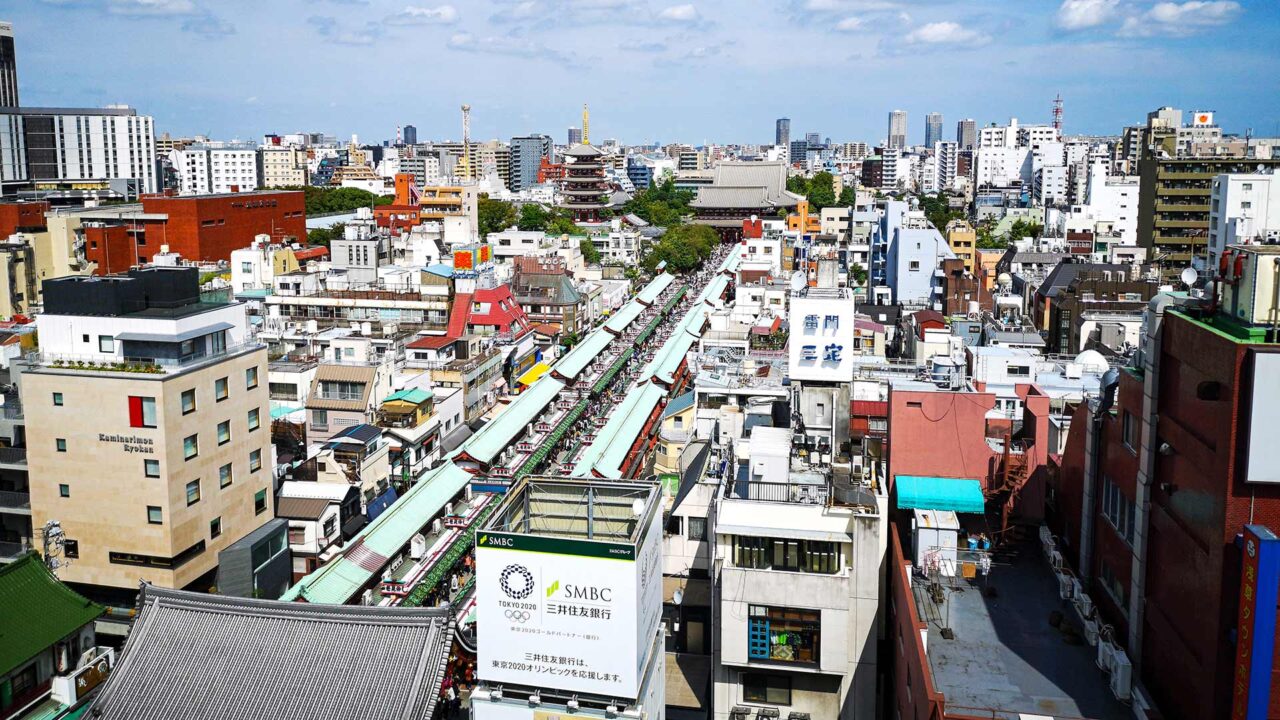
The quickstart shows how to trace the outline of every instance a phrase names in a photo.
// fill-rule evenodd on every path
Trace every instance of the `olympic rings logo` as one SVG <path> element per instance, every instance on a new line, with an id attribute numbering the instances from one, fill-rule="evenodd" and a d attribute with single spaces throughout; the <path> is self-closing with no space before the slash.
<path id="1" fill-rule="evenodd" d="M 504 611 L 504 614 L 507 619 L 517 623 L 523 624 L 529 620 L 531 616 L 530 612 L 522 610 L 515 610 L 509 609 Z"/>
<path id="2" fill-rule="evenodd" d="M 524 566 L 517 564 L 512 564 L 505 567 L 501 573 L 499 580 L 501 589 L 509 597 L 516 600 L 522 600 L 528 598 L 533 592 L 535 583 L 532 573 Z"/>

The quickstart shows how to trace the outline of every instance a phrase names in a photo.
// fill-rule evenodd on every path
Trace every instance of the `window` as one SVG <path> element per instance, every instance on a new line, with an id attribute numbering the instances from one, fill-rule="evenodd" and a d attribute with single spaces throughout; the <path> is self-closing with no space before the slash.
<path id="1" fill-rule="evenodd" d="M 319 430 L 327 429 L 328 425 L 328 418 L 326 410 L 312 410 L 312 427 Z"/>
<path id="2" fill-rule="evenodd" d="M 814 541 L 734 536 L 734 565 L 738 567 L 821 574 L 837 574 L 840 570 L 840 552 L 836 543 L 829 541 Z"/>
<path id="3" fill-rule="evenodd" d="M 52 393 L 53 401 L 53 406 L 63 406 L 64 402 L 63 394 L 59 392 Z"/>
<path id="4" fill-rule="evenodd" d="M 67 444 L 66 439 L 62 438 L 57 438 L 55 441 L 56 452 L 67 452 Z"/>
<path id="5" fill-rule="evenodd" d="M 1136 436 L 1137 430 L 1137 422 L 1135 417 L 1128 411 L 1122 411 L 1122 441 L 1129 450 L 1136 452 L 1137 440 Z"/>
<path id="6" fill-rule="evenodd" d="M 1128 544 L 1132 545 L 1134 541 L 1136 505 L 1109 477 L 1104 476 L 1102 497 L 1103 505 L 1103 514 L 1113 526 L 1117 532 Z"/>
<path id="7" fill-rule="evenodd" d="M 198 456 L 198 435 L 192 435 L 185 438 L 183 442 L 184 454 L 184 460 L 190 460 Z"/>
<path id="8" fill-rule="evenodd" d="M 70 488 L 68 484 L 59 484 L 59 496 L 65 498 L 70 497 Z"/>
<path id="9" fill-rule="evenodd" d="M 290 526 L 288 529 L 288 541 L 290 545 L 301 545 L 306 543 L 306 535 L 305 528 Z"/>
<path id="10" fill-rule="evenodd" d="M 261 467 L 261 449 L 257 449 L 250 452 L 249 459 L 250 472 L 257 472 Z"/>
<path id="11" fill-rule="evenodd" d="M 260 411 L 258 408 L 254 408 L 248 411 L 248 429 L 251 431 L 258 429 L 260 426 Z"/>
<path id="12" fill-rule="evenodd" d="M 920 268 L 920 262 L 914 260 L 909 262 L 909 271 L 918 271 Z"/>
<path id="13" fill-rule="evenodd" d="M 157 428 L 157 415 L 155 397 L 129 396 L 128 403 L 130 422 L 130 427 L 141 428 Z"/>
<path id="14" fill-rule="evenodd" d="M 189 389 L 181 392 L 181 409 L 183 414 L 190 414 L 196 410 L 196 400 L 195 389 Z"/>
<path id="15" fill-rule="evenodd" d="M 258 368 L 255 366 L 246 369 L 245 373 L 246 383 L 246 389 L 252 389 L 258 387 Z"/>
<path id="16" fill-rule="evenodd" d="M 1011 365 L 1007 367 L 1007 374 L 1012 377 L 1029 377 L 1030 373 L 1030 367 L 1028 366 Z"/>
<path id="17" fill-rule="evenodd" d="M 152 459 L 144 459 L 144 476 L 150 478 L 160 478 L 160 464 L 158 460 Z"/>
<path id="18" fill-rule="evenodd" d="M 222 532 L 222 525 L 220 517 L 216 517 L 210 521 L 209 528 L 210 538 L 213 539 L 219 537 Z"/>
<path id="19" fill-rule="evenodd" d="M 745 673 L 740 677 L 743 691 L 743 701 L 747 702 L 780 705 L 791 705 L 791 683 L 789 677 L 754 673 Z"/>
<path id="20" fill-rule="evenodd" d="M 320 381 L 318 389 L 320 399 L 339 400 L 359 400 L 363 397 L 365 384 L 357 382 L 333 381 Z"/>
<path id="21" fill-rule="evenodd" d="M 219 469 L 219 488 L 225 488 L 232 484 L 233 480 L 232 467 L 233 466 L 229 463 L 222 465 Z"/>
<path id="22" fill-rule="evenodd" d="M 707 539 L 706 524 L 706 519 L 699 517 L 689 517 L 688 534 L 688 539 L 698 541 L 702 541 Z"/>
<path id="23" fill-rule="evenodd" d="M 734 566 L 745 568 L 765 569 L 769 567 L 768 554 L 769 541 L 765 538 L 734 536 Z"/>
<path id="24" fill-rule="evenodd" d="M 264 489 L 255 493 L 254 498 L 254 502 L 255 514 L 260 514 L 266 511 L 267 507 L 266 494 L 266 490 Z"/>
<path id="25" fill-rule="evenodd" d="M 242 262 L 242 273 L 253 273 L 253 262 Z"/>
<path id="26" fill-rule="evenodd" d="M 162 508 L 157 506 L 147 506 L 147 518 L 149 524 L 162 524 L 163 520 L 162 515 Z"/>
<path id="27" fill-rule="evenodd" d="M 332 515 L 324 521 L 323 528 L 323 532 L 325 539 L 333 536 L 337 529 L 337 515 Z"/>
<path id="28" fill-rule="evenodd" d="M 819 657 L 820 637 L 820 615 L 818 611 L 786 608 L 775 608 L 751 605 L 748 614 L 748 659 L 776 662 L 816 663 Z"/>
<path id="29" fill-rule="evenodd" d="M 65 557 L 72 559 L 79 558 L 78 541 L 76 540 L 64 539 L 63 544 L 63 550 Z"/>
<path id="30" fill-rule="evenodd" d="M 228 395 L 228 378 L 225 377 L 215 380 L 215 401 L 221 401 L 227 399 Z"/>
<path id="31" fill-rule="evenodd" d="M 98 337 L 99 351 L 103 353 L 114 353 L 114 337 L 109 335 L 101 335 Z"/>
<path id="32" fill-rule="evenodd" d="M 200 499 L 200 481 L 197 479 L 186 484 L 186 501 L 188 506 L 196 504 Z"/>
<path id="33" fill-rule="evenodd" d="M 227 443 L 231 440 L 230 425 L 230 420 L 220 422 L 217 426 L 217 444 L 222 445 Z"/>

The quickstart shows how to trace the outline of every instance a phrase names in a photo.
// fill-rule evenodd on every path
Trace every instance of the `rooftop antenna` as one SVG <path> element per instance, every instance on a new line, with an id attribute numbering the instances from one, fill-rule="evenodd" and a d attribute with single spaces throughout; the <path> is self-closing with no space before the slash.
<path id="1" fill-rule="evenodd" d="M 590 144 L 589 137 L 589 113 L 587 104 L 583 103 L 582 120 L 582 144 Z"/>
<path id="2" fill-rule="evenodd" d="M 1053 102 L 1053 108 L 1052 113 L 1053 121 L 1053 125 L 1058 132 L 1061 133 L 1063 116 L 1063 101 L 1059 92 Z"/>
<path id="3" fill-rule="evenodd" d="M 465 178 L 469 178 L 471 174 L 471 165 L 469 157 L 470 153 L 470 115 L 471 107 L 468 103 L 461 106 L 463 127 L 463 151 L 460 163 L 462 166 L 459 176 Z"/>

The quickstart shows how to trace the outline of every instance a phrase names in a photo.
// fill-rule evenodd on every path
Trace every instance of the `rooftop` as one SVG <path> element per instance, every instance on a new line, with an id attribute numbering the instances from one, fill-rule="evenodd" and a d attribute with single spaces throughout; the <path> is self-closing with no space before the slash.
<path id="1" fill-rule="evenodd" d="M 448 609 L 412 609 L 325 605 L 236 598 L 164 589 L 143 584 L 139 612 L 120 659 L 91 707 L 91 716 L 105 720 L 155 720 L 196 715 L 228 720 L 295 717 L 313 720 L 344 720 L 354 717 L 387 718 L 429 718 L 434 714 L 450 646 L 453 624 Z"/>
<path id="2" fill-rule="evenodd" d="M 1016 542 L 1007 556 L 997 554 L 990 575 L 973 579 L 943 578 L 945 603 L 939 605 L 930 600 L 927 581 L 912 583 L 920 618 L 928 625 L 927 654 L 936 689 L 945 695 L 949 711 L 980 710 L 988 717 L 992 709 L 1029 716 L 1077 717 L 1095 720 L 1127 720 L 1133 712 L 1114 698 L 1095 664 L 1096 650 L 1085 643 L 1074 612 L 1059 598 L 1057 581 L 1035 542 Z M 1073 636 L 1050 625 L 1050 614 L 1060 610 L 1076 631 Z M 955 636 L 947 640 L 941 632 L 948 623 Z"/>
<path id="3" fill-rule="evenodd" d="M 590 481 L 544 478 L 529 478 L 511 488 L 502 504 L 486 524 L 484 531 L 516 533 L 520 535 L 629 543 L 638 543 L 660 499 L 660 491 L 656 485 L 641 483 Z"/>
<path id="4" fill-rule="evenodd" d="M 49 571 L 36 553 L 30 552 L 15 562 L 0 566 L 0 676 L 3 676 L 102 614 L 104 609 L 79 595 L 57 580 Z"/>

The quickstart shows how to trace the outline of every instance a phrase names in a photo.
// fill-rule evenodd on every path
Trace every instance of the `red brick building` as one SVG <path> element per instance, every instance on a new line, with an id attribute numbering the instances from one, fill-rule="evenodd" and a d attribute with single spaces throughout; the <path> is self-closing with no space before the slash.
<path id="1" fill-rule="evenodd" d="M 46 227 L 45 214 L 50 208 L 49 203 L 44 201 L 33 201 L 29 202 L 12 202 L 0 203 L 0 239 L 4 239 L 17 232 L 42 230 Z"/>
<path id="2" fill-rule="evenodd" d="M 1232 717 L 1243 554 L 1239 543 L 1244 525 L 1254 523 L 1280 529 L 1280 463 L 1257 461 L 1275 441 L 1275 427 L 1252 427 L 1254 414 L 1280 404 L 1280 392 L 1275 392 L 1280 346 L 1264 327 L 1246 324 L 1198 303 L 1165 295 L 1153 300 L 1140 368 L 1120 371 L 1112 393 L 1098 405 L 1078 407 L 1061 461 L 1050 465 L 1046 518 L 1064 556 L 1132 662 L 1135 674 L 1168 719 L 1207 720 Z M 1272 664 L 1269 718 L 1280 717 L 1280 697 Z"/>
<path id="3" fill-rule="evenodd" d="M 88 260 L 98 263 L 97 274 L 124 272 L 133 266 L 147 262 L 165 246 L 188 260 L 209 262 L 228 261 L 233 250 L 248 247 L 257 234 L 269 234 L 274 242 L 304 241 L 306 236 L 304 194 L 298 191 L 259 191 L 254 192 L 185 196 L 144 196 L 138 213 L 116 213 L 110 218 L 92 223 L 103 231 L 102 236 L 94 239 L 86 229 L 86 253 Z M 122 243 L 116 227 L 122 227 L 128 239 Z"/>

